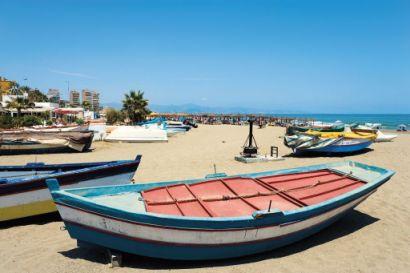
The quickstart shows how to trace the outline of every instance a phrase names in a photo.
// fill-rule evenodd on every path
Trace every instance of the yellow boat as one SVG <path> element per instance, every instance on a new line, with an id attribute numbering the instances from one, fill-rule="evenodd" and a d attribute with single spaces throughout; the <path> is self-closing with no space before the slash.
<path id="1" fill-rule="evenodd" d="M 338 138 L 342 137 L 348 139 L 366 139 L 374 141 L 377 137 L 377 135 L 373 133 L 355 132 L 321 132 L 310 130 L 304 133 L 314 136 L 318 136 L 322 138 Z"/>

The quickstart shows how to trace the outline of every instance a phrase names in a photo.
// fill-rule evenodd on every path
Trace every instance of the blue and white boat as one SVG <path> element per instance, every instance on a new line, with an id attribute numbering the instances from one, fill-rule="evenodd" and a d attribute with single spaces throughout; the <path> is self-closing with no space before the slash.
<path id="1" fill-rule="evenodd" d="M 166 131 L 168 136 L 170 136 L 174 135 L 178 133 L 184 133 L 190 130 L 191 126 L 183 124 L 182 122 L 176 121 L 166 121 L 165 119 L 161 118 L 157 118 L 138 124 L 146 128 L 154 128 L 164 130 Z"/>
<path id="2" fill-rule="evenodd" d="M 116 251 L 152 257 L 179 260 L 201 260 L 231 258 L 268 251 L 298 241 L 315 233 L 335 222 L 362 202 L 393 176 L 394 172 L 386 169 L 354 162 L 348 161 L 283 170 L 239 175 L 192 180 L 61 190 L 57 180 L 46 181 L 69 235 L 78 241 L 79 245 L 93 245 Z"/>
<path id="3" fill-rule="evenodd" d="M 54 178 L 59 180 L 60 184 L 64 189 L 69 188 L 130 184 L 135 173 L 140 163 L 141 156 L 137 156 L 134 160 L 126 160 L 99 162 L 60 164 L 45 164 L 40 162 L 17 166 L 0 166 L 0 222 L 32 216 L 55 212 L 56 208 L 53 202 L 49 191 L 46 184 L 46 179 Z"/>
<path id="4" fill-rule="evenodd" d="M 358 139 L 354 139 L 342 137 L 336 138 L 321 138 L 313 136 L 303 135 L 293 135 L 291 136 L 285 136 L 284 140 L 284 144 L 288 147 L 292 149 L 295 154 L 307 154 L 311 153 L 332 154 L 347 154 L 352 153 L 359 152 L 369 147 L 373 143 L 373 139 L 364 139 L 366 138 Z"/>

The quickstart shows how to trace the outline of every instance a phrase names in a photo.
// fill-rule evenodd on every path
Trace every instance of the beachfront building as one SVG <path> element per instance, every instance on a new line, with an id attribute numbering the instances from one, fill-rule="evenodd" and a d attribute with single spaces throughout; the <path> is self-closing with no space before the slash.
<path id="1" fill-rule="evenodd" d="M 92 103 L 91 103 L 93 111 L 95 112 L 99 112 L 99 106 L 100 108 L 99 99 L 99 93 L 95 91 L 92 94 Z"/>
<path id="2" fill-rule="evenodd" d="M 6 108 L 9 103 L 10 102 L 17 99 L 17 98 L 21 98 L 28 99 L 28 93 L 24 93 L 21 95 L 10 95 L 12 94 L 3 95 L 1 99 L 1 104 L 3 108 Z"/>
<path id="3" fill-rule="evenodd" d="M 57 103 L 61 102 L 60 101 L 60 93 L 58 89 L 49 89 L 47 95 L 48 98 L 50 102 Z"/>
<path id="4" fill-rule="evenodd" d="M 80 94 L 79 92 L 75 90 L 71 90 L 70 93 L 70 97 L 69 102 L 72 107 L 79 107 L 81 103 L 80 102 Z"/>
<path id="5" fill-rule="evenodd" d="M 92 91 L 87 89 L 83 89 L 82 92 L 82 103 L 87 102 L 91 105 L 92 103 Z"/>
<path id="6" fill-rule="evenodd" d="M 94 112 L 98 112 L 99 110 L 100 105 L 99 102 L 99 93 L 95 91 L 92 91 L 87 89 L 83 89 L 82 92 L 82 103 L 87 102 L 90 106 L 90 110 L 92 110 Z"/>

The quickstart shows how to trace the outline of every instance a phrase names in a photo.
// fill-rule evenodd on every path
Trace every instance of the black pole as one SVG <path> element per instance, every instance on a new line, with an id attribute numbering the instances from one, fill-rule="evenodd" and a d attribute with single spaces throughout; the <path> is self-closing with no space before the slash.
<path id="1" fill-rule="evenodd" d="M 249 132 L 249 145 L 247 146 L 252 147 L 253 135 L 253 120 L 249 120 L 250 127 Z"/>

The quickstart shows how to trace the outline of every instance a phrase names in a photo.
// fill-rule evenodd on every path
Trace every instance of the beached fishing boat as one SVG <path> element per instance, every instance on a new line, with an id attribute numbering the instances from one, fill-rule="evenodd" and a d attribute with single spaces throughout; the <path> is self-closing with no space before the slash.
<path id="1" fill-rule="evenodd" d="M 78 241 L 80 245 L 89 244 L 123 252 L 166 259 L 189 260 L 219 259 L 242 256 L 266 251 L 295 242 L 313 234 L 333 223 L 366 199 L 380 186 L 391 178 L 393 171 L 349 161 L 284 170 L 205 179 L 119 186 L 61 190 L 56 179 L 47 181 L 51 194 L 70 236 Z"/>
<path id="2" fill-rule="evenodd" d="M 24 130 L 20 131 L 4 131 L 0 132 L 0 154 L 34 153 L 38 153 L 70 151 L 83 152 L 88 150 L 92 144 L 93 132 L 85 130 L 81 131 L 45 131 L 37 130 L 27 131 Z"/>
<path id="3" fill-rule="evenodd" d="M 350 126 L 350 130 L 355 133 L 369 133 L 376 134 L 376 137 L 375 142 L 389 142 L 396 138 L 398 136 L 394 134 L 385 134 L 379 130 L 378 129 L 374 129 L 372 128 L 367 126 L 354 124 Z"/>
<path id="4" fill-rule="evenodd" d="M 172 130 L 170 129 L 177 131 L 189 131 L 191 128 L 191 126 L 181 123 L 183 122 L 177 121 L 166 121 L 166 126 L 167 130 Z"/>
<path id="5" fill-rule="evenodd" d="M 288 135 L 292 135 L 297 133 L 301 133 L 310 131 L 321 132 L 343 132 L 345 129 L 345 125 L 343 124 L 335 124 L 337 125 L 325 126 L 295 126 L 297 125 L 292 126 L 288 126 L 286 130 L 286 134 Z"/>
<path id="6" fill-rule="evenodd" d="M 15 219 L 57 211 L 46 185 L 45 180 L 51 178 L 59 179 L 62 188 L 71 188 L 129 184 L 141 160 L 141 156 L 137 156 L 135 160 L 128 160 L 86 163 L 60 164 L 28 163 L 30 164 L 19 166 L 0 166 L 0 221 Z"/>
<path id="7" fill-rule="evenodd" d="M 377 137 L 375 141 L 376 142 L 390 142 L 396 138 L 397 138 L 397 135 L 393 134 L 385 134 L 378 130 L 376 133 Z"/>
<path id="8" fill-rule="evenodd" d="M 312 136 L 316 136 L 322 138 L 328 139 L 329 138 L 334 139 L 338 138 L 351 139 L 364 139 L 374 141 L 377 137 L 378 136 L 374 133 L 356 132 L 319 132 L 310 130 L 304 133 L 304 134 Z"/>
<path id="9" fill-rule="evenodd" d="M 157 128 L 146 128 L 142 126 L 118 126 L 113 128 L 112 132 L 107 135 L 104 140 L 110 142 L 164 142 L 168 141 L 167 132 L 164 130 Z"/>
<path id="10" fill-rule="evenodd" d="M 317 153 L 334 154 L 342 154 L 353 153 L 361 151 L 369 147 L 373 142 L 373 140 L 365 138 L 356 138 L 354 139 L 342 137 L 336 138 L 322 138 L 318 136 L 314 135 L 295 135 L 291 136 L 284 136 L 284 142 L 285 146 L 291 148 L 295 154 Z"/>

